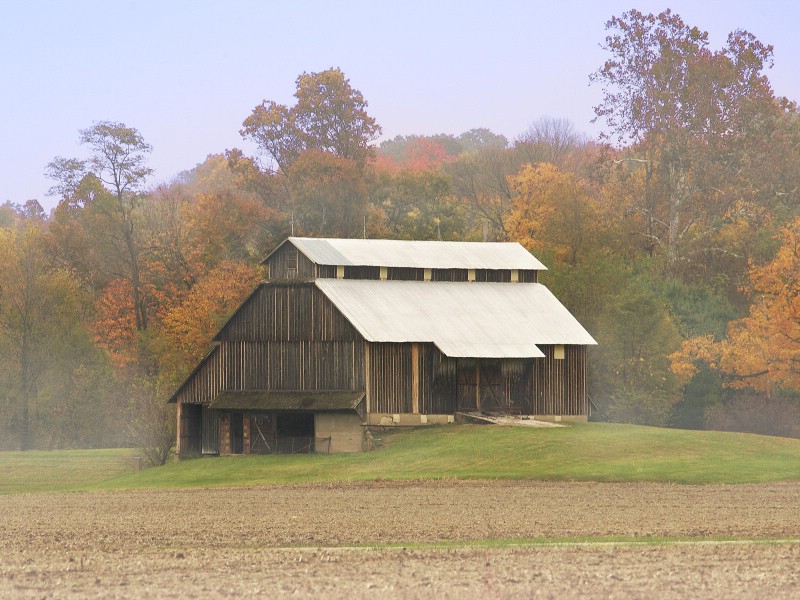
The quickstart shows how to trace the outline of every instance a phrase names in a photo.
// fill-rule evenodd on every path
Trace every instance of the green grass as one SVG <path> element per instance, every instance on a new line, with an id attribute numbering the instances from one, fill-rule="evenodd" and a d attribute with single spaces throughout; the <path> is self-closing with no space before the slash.
<path id="1" fill-rule="evenodd" d="M 564 428 L 523 428 L 470 425 L 452 425 L 383 434 L 383 449 L 361 454 L 283 456 L 237 456 L 189 460 L 139 472 L 131 472 L 133 463 L 130 451 L 106 450 L 42 453 L 0 453 L 0 493 L 7 492 L 83 489 L 176 488 L 346 481 L 437 479 L 515 479 L 622 482 L 639 481 L 696 484 L 712 483 L 723 484 L 800 480 L 800 440 L 733 433 L 675 430 L 591 422 Z"/>
<path id="2" fill-rule="evenodd" d="M 345 546 L 354 549 L 393 549 L 418 550 L 468 548 L 483 548 L 487 549 L 520 548 L 546 546 L 590 546 L 613 545 L 627 546 L 634 545 L 677 545 L 705 543 L 714 544 L 797 544 L 798 538 L 772 537 L 757 538 L 737 536 L 634 536 L 596 536 L 489 538 L 463 540 L 449 540 L 434 542 L 396 542 L 380 544 L 366 544 L 358 546 Z M 304 546 L 292 546 L 292 548 L 303 548 Z M 305 546 L 312 549 L 317 546 Z"/>
<path id="3" fill-rule="evenodd" d="M 99 450 L 32 451 L 20 452 L 0 452 L 0 494 L 51 491 L 70 491 L 132 471 L 135 464 L 135 451 L 130 449 L 103 449 Z"/>
<path id="4" fill-rule="evenodd" d="M 800 440 L 732 433 L 675 430 L 612 424 L 592 423 L 563 428 L 523 428 L 468 425 L 432 427 L 383 435 L 386 447 L 371 453 L 303 456 L 237 456 L 191 460 L 116 478 L 98 485 L 102 488 L 167 488 L 347 481 L 434 479 L 517 479 L 624 482 L 629 481 L 671 482 L 687 484 L 763 482 L 800 479 Z"/>

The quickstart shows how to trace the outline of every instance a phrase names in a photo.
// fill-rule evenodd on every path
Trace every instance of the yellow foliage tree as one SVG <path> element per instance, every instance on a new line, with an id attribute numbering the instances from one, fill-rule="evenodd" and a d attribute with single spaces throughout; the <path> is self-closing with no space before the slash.
<path id="1" fill-rule="evenodd" d="M 575 266 L 591 237 L 590 229 L 598 218 L 597 204 L 584 181 L 576 179 L 575 173 L 563 171 L 551 163 L 541 163 L 536 165 L 525 165 L 517 175 L 510 178 L 510 184 L 514 192 L 513 209 L 506 219 L 506 226 L 510 239 L 515 240 L 534 251 L 547 249 L 556 251 L 559 259 Z"/>
<path id="2" fill-rule="evenodd" d="M 764 266 L 751 265 L 750 280 L 755 297 L 748 316 L 730 323 L 726 338 L 719 342 L 707 337 L 685 340 L 680 351 L 671 356 L 673 372 L 687 380 L 696 372 L 697 363 L 704 363 L 726 375 L 728 386 L 738 388 L 747 387 L 768 392 L 777 387 L 800 389 L 800 218 L 782 230 L 781 245 L 773 260 Z"/>

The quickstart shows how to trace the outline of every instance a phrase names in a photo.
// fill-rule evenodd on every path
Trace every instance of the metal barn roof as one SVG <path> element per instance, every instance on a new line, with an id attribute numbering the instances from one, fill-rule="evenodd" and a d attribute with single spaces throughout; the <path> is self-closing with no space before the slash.
<path id="1" fill-rule="evenodd" d="M 592 345 L 597 344 L 592 337 L 543 284 L 394 281 L 329 279 L 317 279 L 315 283 L 367 340 L 374 342 L 433 342 L 446 356 L 484 358 L 524 358 L 545 356 L 535 344 L 559 344 Z"/>
<path id="2" fill-rule="evenodd" d="M 545 266 L 518 243 L 382 240 L 291 237 L 287 239 L 314 263 L 325 265 L 404 267 L 413 268 L 511 269 L 546 270 Z"/>

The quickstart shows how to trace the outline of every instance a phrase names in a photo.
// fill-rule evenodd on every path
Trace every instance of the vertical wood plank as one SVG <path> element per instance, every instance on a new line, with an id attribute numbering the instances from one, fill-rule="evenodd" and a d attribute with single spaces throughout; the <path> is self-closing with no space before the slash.
<path id="1" fill-rule="evenodd" d="M 412 413 L 417 414 L 419 413 L 419 390 L 420 384 L 419 361 L 419 343 L 412 343 L 411 348 L 411 393 Z"/>

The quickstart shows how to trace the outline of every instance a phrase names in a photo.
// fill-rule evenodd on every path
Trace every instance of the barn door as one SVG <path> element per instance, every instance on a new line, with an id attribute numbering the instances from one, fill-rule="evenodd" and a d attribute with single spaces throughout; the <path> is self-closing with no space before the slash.
<path id="1" fill-rule="evenodd" d="M 458 411 L 469 412 L 477 410 L 477 396 L 476 392 L 477 380 L 476 364 L 472 361 L 459 361 L 457 371 L 457 387 L 458 401 L 457 403 Z"/>
<path id="2" fill-rule="evenodd" d="M 202 405 L 194 404 L 184 403 L 180 405 L 180 431 L 181 455 L 188 456 L 199 455 L 201 451 L 202 409 Z"/>
<path id="3" fill-rule="evenodd" d="M 268 414 L 255 414 L 251 416 L 251 432 L 250 436 L 251 444 L 250 450 L 251 454 L 261 454 L 274 453 L 276 449 L 275 421 L 272 415 Z"/>
<path id="4" fill-rule="evenodd" d="M 506 398 L 504 380 L 501 371 L 499 362 L 495 361 L 480 361 L 479 366 L 480 373 L 479 377 L 480 385 L 480 410 L 483 412 L 503 412 L 506 406 Z"/>

